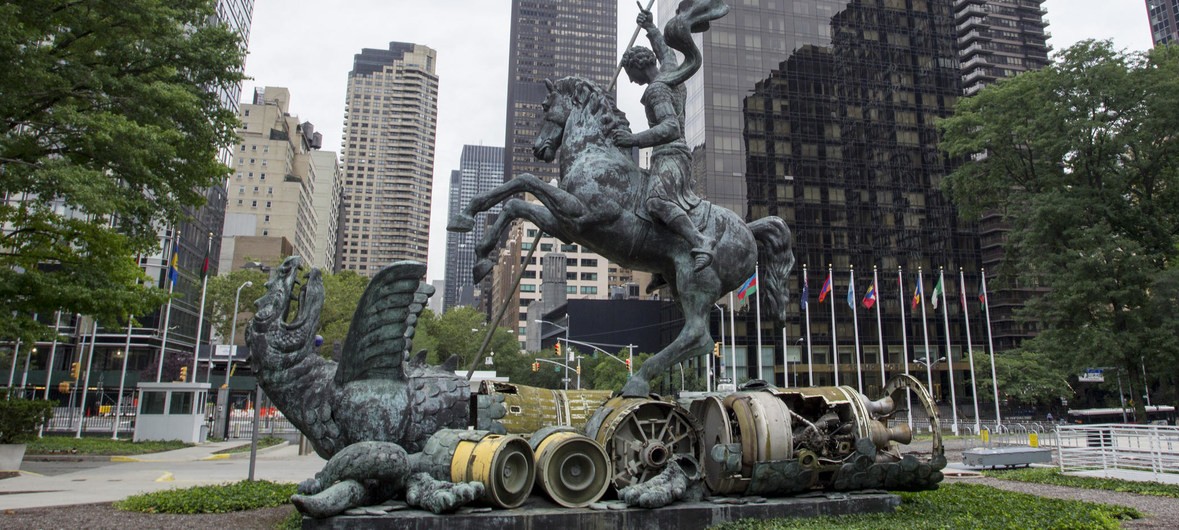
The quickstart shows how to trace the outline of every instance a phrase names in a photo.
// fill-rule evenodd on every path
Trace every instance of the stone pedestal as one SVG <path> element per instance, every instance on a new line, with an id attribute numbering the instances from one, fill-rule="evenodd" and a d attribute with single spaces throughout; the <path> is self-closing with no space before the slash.
<path id="1" fill-rule="evenodd" d="M 482 511 L 465 508 L 454 514 L 438 515 L 415 509 L 403 509 L 383 515 L 351 516 L 344 515 L 320 520 L 304 518 L 303 529 L 486 530 L 529 528 L 553 529 L 570 528 L 612 530 L 622 528 L 630 530 L 673 528 L 679 530 L 703 529 L 723 522 L 747 518 L 761 519 L 890 512 L 900 505 L 900 496 L 879 492 L 875 493 L 821 493 L 808 496 L 770 499 L 757 503 L 735 504 L 719 504 L 708 501 L 679 503 L 653 510 L 634 508 L 615 510 L 571 509 L 559 507 L 536 495 L 517 509 Z"/>

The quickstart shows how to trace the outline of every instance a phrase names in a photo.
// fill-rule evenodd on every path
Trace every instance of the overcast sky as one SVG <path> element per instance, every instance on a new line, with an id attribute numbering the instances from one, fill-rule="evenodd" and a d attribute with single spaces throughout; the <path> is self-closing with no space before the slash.
<path id="1" fill-rule="evenodd" d="M 340 151 L 346 82 L 354 57 L 363 48 L 386 48 L 391 40 L 424 44 L 438 51 L 439 94 L 428 281 L 444 278 L 446 205 L 450 170 L 457 169 L 463 144 L 504 146 L 510 15 L 510 0 L 347 0 L 331 3 L 313 0 L 256 0 L 245 73 L 253 79 L 243 86 L 243 101 L 251 100 L 254 87 L 279 86 L 291 89 L 291 113 L 314 124 L 324 138 L 324 149 Z M 1151 46 L 1144 0 L 1045 0 L 1051 43 L 1057 51 L 1085 38 L 1113 39 L 1118 48 L 1143 51 Z M 643 129 L 639 87 L 627 83 L 623 74 L 618 100 L 637 131 Z M 619 0 L 619 50 L 625 46 L 633 31 L 637 7 L 633 0 Z"/>

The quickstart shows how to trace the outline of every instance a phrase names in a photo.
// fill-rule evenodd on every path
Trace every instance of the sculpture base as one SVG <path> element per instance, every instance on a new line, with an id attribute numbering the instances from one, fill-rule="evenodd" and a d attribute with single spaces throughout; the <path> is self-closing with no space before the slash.
<path id="1" fill-rule="evenodd" d="M 718 504 L 710 501 L 677 503 L 655 510 L 632 508 L 617 510 L 570 509 L 557 506 L 539 496 L 534 496 L 521 507 L 515 509 L 441 515 L 414 509 L 406 509 L 379 516 L 352 516 L 344 515 L 323 519 L 303 518 L 304 530 L 319 529 L 470 530 L 486 530 L 528 528 L 607 528 L 652 529 L 675 528 L 679 530 L 703 529 L 723 522 L 749 518 L 756 519 L 803 517 L 890 512 L 900 505 L 900 497 L 894 494 L 858 492 L 854 493 L 825 493 L 804 497 L 773 498 L 761 503 L 733 504 Z"/>

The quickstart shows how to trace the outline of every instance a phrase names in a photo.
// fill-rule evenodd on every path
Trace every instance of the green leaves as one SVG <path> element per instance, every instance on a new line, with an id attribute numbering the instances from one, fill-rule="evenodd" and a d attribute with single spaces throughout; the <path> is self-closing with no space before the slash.
<path id="1" fill-rule="evenodd" d="M 256 509 L 283 505 L 289 503 L 290 498 L 296 491 L 295 484 L 283 484 L 260 480 L 161 491 L 130 496 L 126 499 L 114 503 L 114 507 L 120 510 L 153 513 L 193 514 L 197 513 L 223 513 Z"/>
<path id="2" fill-rule="evenodd" d="M 123 322 L 129 314 L 145 314 L 161 303 L 164 295 L 148 286 L 136 286 L 138 267 L 132 263 L 135 255 L 160 251 L 159 228 L 185 220 L 185 210 L 202 206 L 206 189 L 221 184 L 230 169 L 217 161 L 218 152 L 232 144 L 236 118 L 209 89 L 240 84 L 243 52 L 235 34 L 223 26 L 205 24 L 215 12 L 212 0 L 85 2 L 17 0 L 0 6 L 0 55 L 6 58 L 0 77 L 0 194 L 19 203 L 0 206 L 0 224 L 13 227 L 0 237 L 0 302 L 9 310 L 0 315 L 0 337 L 46 338 L 48 330 L 31 322 L 31 313 L 50 314 L 57 310 L 94 315 L 107 326 Z"/>
<path id="3" fill-rule="evenodd" d="M 55 401 L 41 400 L 30 400 L 10 397 L 10 389 L 4 388 L 0 390 L 0 444 L 8 444 L 23 443 L 35 437 L 39 427 L 52 418 Z"/>

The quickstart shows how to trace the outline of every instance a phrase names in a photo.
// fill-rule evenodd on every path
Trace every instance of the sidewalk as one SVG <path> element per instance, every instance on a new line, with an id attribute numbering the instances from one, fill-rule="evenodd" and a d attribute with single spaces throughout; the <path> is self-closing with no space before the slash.
<path id="1" fill-rule="evenodd" d="M 243 455 L 214 455 L 217 451 L 241 445 L 241 441 L 212 443 L 166 452 L 115 458 L 119 460 L 92 467 L 50 476 L 22 471 L 21 476 L 0 480 L 0 510 L 95 503 L 116 501 L 137 493 L 183 487 L 241 481 L 248 477 L 248 452 Z M 259 452 L 256 464 L 255 479 L 296 483 L 311 477 L 322 468 L 325 461 L 316 455 L 299 456 L 297 446 L 286 445 Z"/>

